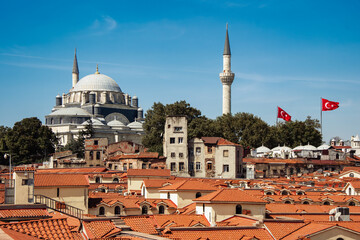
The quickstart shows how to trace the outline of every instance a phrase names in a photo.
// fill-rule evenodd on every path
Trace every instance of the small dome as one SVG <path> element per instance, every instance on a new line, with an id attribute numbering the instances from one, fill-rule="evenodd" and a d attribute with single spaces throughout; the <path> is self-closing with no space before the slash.
<path id="1" fill-rule="evenodd" d="M 138 99 L 138 97 L 137 96 L 133 96 L 132 99 Z"/>
<path id="2" fill-rule="evenodd" d="M 266 153 L 272 151 L 270 149 L 262 145 L 263 146 L 261 146 L 257 148 L 256 147 L 256 152 L 259 153 Z"/>
<path id="3" fill-rule="evenodd" d="M 135 122 L 137 121 L 133 122 L 127 125 L 129 127 L 132 129 L 137 130 L 142 130 L 143 128 L 142 129 L 142 124 L 139 122 Z"/>
<path id="4" fill-rule="evenodd" d="M 307 150 L 314 151 L 318 149 L 312 145 L 308 144 L 304 146 L 304 150 Z"/>
<path id="5" fill-rule="evenodd" d="M 292 149 L 284 145 L 285 146 L 279 146 L 272 149 L 270 150 L 273 151 L 288 152 L 290 152 Z"/>
<path id="6" fill-rule="evenodd" d="M 86 76 L 79 80 L 79 81 L 72 90 L 73 91 L 104 91 L 121 92 L 121 90 L 119 86 L 116 82 L 116 81 L 109 77 L 103 74 L 97 73 L 93 74 L 91 74 Z"/>
<path id="7" fill-rule="evenodd" d="M 125 124 L 118 120 L 115 119 L 107 123 L 108 126 L 115 127 L 125 127 Z"/>
<path id="8" fill-rule="evenodd" d="M 73 107 L 69 107 L 71 108 L 61 108 L 49 114 L 49 116 L 77 116 L 90 116 L 90 115 L 86 110 L 79 108 Z"/>
<path id="9" fill-rule="evenodd" d="M 320 146 L 316 149 L 321 150 L 326 150 L 330 148 L 330 146 L 326 144 L 324 144 Z"/>

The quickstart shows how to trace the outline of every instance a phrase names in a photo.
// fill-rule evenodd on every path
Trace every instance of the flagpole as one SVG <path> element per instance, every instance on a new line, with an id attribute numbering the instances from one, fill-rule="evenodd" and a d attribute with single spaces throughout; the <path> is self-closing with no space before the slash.
<path id="1" fill-rule="evenodd" d="M 323 140 L 322 131 L 322 98 L 320 98 L 320 117 L 321 131 L 321 136 Z"/>
<path id="2" fill-rule="evenodd" d="M 278 107 L 277 105 L 276 112 L 276 128 L 278 125 Z"/>

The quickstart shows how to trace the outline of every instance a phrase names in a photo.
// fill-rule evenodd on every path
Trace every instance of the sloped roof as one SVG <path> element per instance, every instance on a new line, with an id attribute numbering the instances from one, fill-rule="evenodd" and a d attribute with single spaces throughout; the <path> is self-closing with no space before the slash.
<path id="1" fill-rule="evenodd" d="M 89 186 L 89 182 L 88 177 L 87 175 L 77 174 L 37 174 L 35 175 L 34 186 L 37 187 L 46 187 L 65 186 Z"/>
<path id="2" fill-rule="evenodd" d="M 176 182 L 171 185 L 168 185 L 159 189 L 160 190 L 174 190 L 179 191 L 183 190 L 184 191 L 188 190 L 203 191 L 215 191 L 219 189 L 207 183 L 195 180 L 182 180 Z"/>
<path id="3" fill-rule="evenodd" d="M 168 169 L 129 169 L 127 170 L 127 174 L 128 178 L 130 176 L 153 176 L 170 177 L 170 170 Z"/>
<path id="4" fill-rule="evenodd" d="M 91 239 L 100 238 L 105 238 L 121 232 L 121 229 L 117 228 L 114 223 L 110 220 L 98 220 L 94 221 L 83 221 L 83 225 L 89 238 Z"/>
<path id="5" fill-rule="evenodd" d="M 231 202 L 240 203 L 244 202 L 249 203 L 247 202 L 256 203 L 262 203 L 264 204 L 268 202 L 261 199 L 246 193 L 243 191 L 239 189 L 222 189 L 217 191 L 216 191 L 200 197 L 196 199 L 193 199 L 193 201 L 198 202 L 212 202 L 210 203 L 217 202 Z"/>

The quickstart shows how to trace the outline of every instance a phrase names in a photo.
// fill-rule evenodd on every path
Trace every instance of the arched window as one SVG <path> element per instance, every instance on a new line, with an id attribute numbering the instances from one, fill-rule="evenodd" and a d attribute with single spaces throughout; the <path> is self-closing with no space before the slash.
<path id="1" fill-rule="evenodd" d="M 352 189 L 350 188 L 349 187 L 348 192 L 349 194 L 347 195 L 352 195 Z"/>
<path id="2" fill-rule="evenodd" d="M 267 195 L 272 195 L 272 191 L 271 193 L 270 191 L 265 194 Z"/>
<path id="3" fill-rule="evenodd" d="M 296 193 L 298 194 L 296 195 L 303 195 L 304 193 L 300 191 Z"/>
<path id="4" fill-rule="evenodd" d="M 118 178 L 114 178 L 113 181 L 113 183 L 119 183 L 119 179 Z"/>
<path id="5" fill-rule="evenodd" d="M 242 214 L 242 206 L 238 204 L 237 206 L 236 204 L 236 214 Z"/>
<path id="6" fill-rule="evenodd" d="M 304 201 L 303 204 L 308 205 L 309 205 L 309 202 L 308 201 Z"/>
<path id="7" fill-rule="evenodd" d="M 114 214 L 116 215 L 120 215 L 121 214 L 121 210 L 120 206 L 116 206 L 114 210 Z"/>
<path id="8" fill-rule="evenodd" d="M 95 180 L 96 183 L 100 183 L 101 181 L 100 177 L 96 177 Z"/>
<path id="9" fill-rule="evenodd" d="M 162 205 L 160 205 L 159 208 L 158 212 L 160 213 L 158 214 L 164 214 L 165 210 L 165 207 Z"/>
<path id="10" fill-rule="evenodd" d="M 291 201 L 287 200 L 289 201 L 285 201 L 285 204 L 291 204 Z"/>
<path id="11" fill-rule="evenodd" d="M 354 173 L 350 173 L 349 176 L 350 177 L 354 177 Z"/>
<path id="12" fill-rule="evenodd" d="M 339 159 L 339 154 L 337 152 L 336 156 L 336 159 Z"/>
<path id="13" fill-rule="evenodd" d="M 100 191 L 104 193 L 106 192 L 106 189 L 105 188 L 101 188 L 101 190 Z"/>
<path id="14" fill-rule="evenodd" d="M 99 210 L 99 215 L 101 216 L 105 215 L 105 208 L 104 207 L 100 207 Z"/>
<path id="15" fill-rule="evenodd" d="M 142 214 L 144 215 L 148 214 L 148 207 L 147 206 L 143 206 L 142 209 Z"/>
<path id="16" fill-rule="evenodd" d="M 167 199 L 170 199 L 170 193 L 168 191 L 167 195 Z"/>
<path id="17" fill-rule="evenodd" d="M 201 197 L 201 193 L 199 192 L 197 192 L 195 198 L 197 198 Z"/>
<path id="18" fill-rule="evenodd" d="M 349 206 L 356 206 L 355 202 L 351 201 L 350 203 L 349 201 Z"/>
<path id="19" fill-rule="evenodd" d="M 330 202 L 328 201 L 326 201 L 322 204 L 325 205 L 330 205 Z"/>
<path id="20" fill-rule="evenodd" d="M 338 238 L 335 240 L 345 240 L 342 238 Z"/>

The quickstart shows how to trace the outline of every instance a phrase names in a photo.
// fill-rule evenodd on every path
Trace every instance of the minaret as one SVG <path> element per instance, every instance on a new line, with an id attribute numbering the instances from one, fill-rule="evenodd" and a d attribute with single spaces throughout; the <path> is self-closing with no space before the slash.
<path id="1" fill-rule="evenodd" d="M 72 87 L 74 88 L 77 83 L 79 80 L 79 72 L 76 53 L 76 47 L 75 49 L 75 53 L 73 66 L 72 75 Z"/>
<path id="2" fill-rule="evenodd" d="M 235 74 L 231 72 L 231 54 L 229 41 L 228 30 L 228 25 L 226 25 L 226 35 L 224 48 L 223 57 L 223 72 L 220 73 L 220 79 L 223 85 L 223 115 L 226 114 L 231 114 L 231 85 L 233 82 L 235 75 Z"/>

